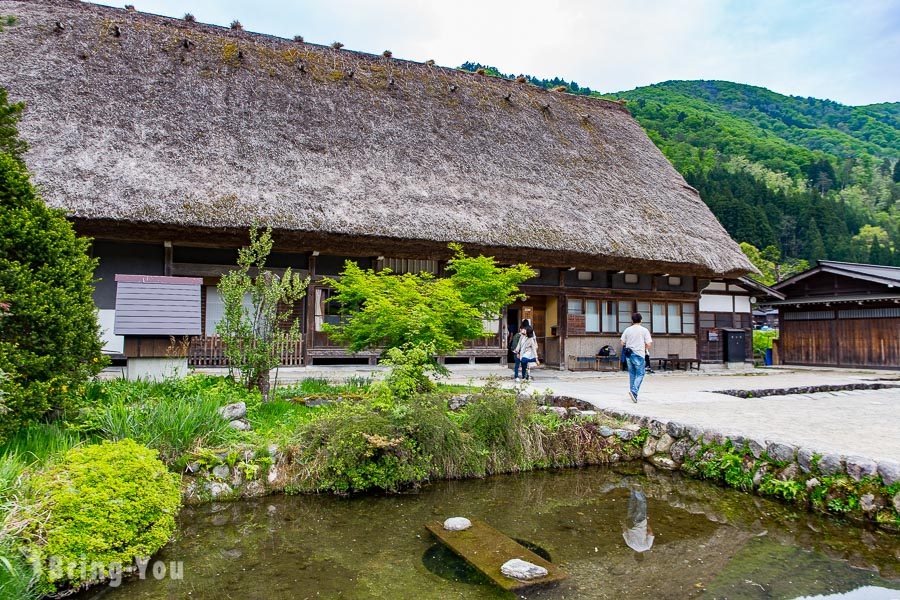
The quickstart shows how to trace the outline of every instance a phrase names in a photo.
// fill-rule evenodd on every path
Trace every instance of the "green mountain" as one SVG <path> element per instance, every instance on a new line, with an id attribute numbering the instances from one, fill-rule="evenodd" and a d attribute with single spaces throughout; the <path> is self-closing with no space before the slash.
<path id="1" fill-rule="evenodd" d="M 693 185 L 733 237 L 761 249 L 769 247 L 768 255 L 811 260 L 830 259 L 900 265 L 900 102 L 851 107 L 827 100 L 780 95 L 765 88 L 722 81 L 671 81 L 617 93 L 602 94 L 560 78 L 542 79 L 520 74 L 532 85 L 583 95 L 625 99 L 629 110 L 688 182 Z M 513 78 L 487 66 L 468 62 L 460 68 L 488 75 Z"/>
<path id="2" fill-rule="evenodd" d="M 672 81 L 609 95 L 627 100 L 629 109 L 659 147 L 700 194 L 736 240 L 762 248 L 773 245 L 784 256 L 815 260 L 824 258 L 900 265 L 900 210 L 897 159 L 900 154 L 900 103 L 853 107 L 830 101 L 781 95 L 764 88 L 719 81 Z"/>

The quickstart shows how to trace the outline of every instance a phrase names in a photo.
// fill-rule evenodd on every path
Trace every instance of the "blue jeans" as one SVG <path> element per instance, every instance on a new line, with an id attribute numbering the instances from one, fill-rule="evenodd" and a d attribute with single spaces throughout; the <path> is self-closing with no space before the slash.
<path id="1" fill-rule="evenodd" d="M 514 365 L 514 379 L 518 379 L 519 377 L 519 373 L 520 369 L 521 361 L 520 357 L 517 355 L 515 356 Z"/>
<path id="2" fill-rule="evenodd" d="M 641 385 L 645 374 L 645 358 L 633 352 L 630 357 L 626 359 L 629 376 L 630 389 L 633 395 L 637 397 Z"/>
<path id="3" fill-rule="evenodd" d="M 528 358 L 522 357 L 520 360 L 522 371 L 522 376 L 525 380 L 529 379 L 529 364 L 538 362 L 536 358 Z"/>

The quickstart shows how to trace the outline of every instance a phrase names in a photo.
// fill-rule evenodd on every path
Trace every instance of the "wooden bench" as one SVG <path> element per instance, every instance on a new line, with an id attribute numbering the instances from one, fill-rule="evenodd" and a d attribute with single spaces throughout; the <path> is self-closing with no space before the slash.
<path id="1" fill-rule="evenodd" d="M 699 370 L 701 362 L 699 359 L 686 358 L 682 358 L 677 354 L 671 354 L 664 358 L 650 359 L 657 361 L 658 367 L 663 370 L 690 370 L 694 369 Z"/>

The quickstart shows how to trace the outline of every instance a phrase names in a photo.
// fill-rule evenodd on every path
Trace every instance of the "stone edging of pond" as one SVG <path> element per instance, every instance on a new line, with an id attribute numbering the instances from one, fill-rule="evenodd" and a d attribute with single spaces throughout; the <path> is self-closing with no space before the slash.
<path id="1" fill-rule="evenodd" d="M 538 410 L 556 414 L 576 443 L 559 444 L 564 452 L 544 467 L 567 467 L 617 463 L 624 461 L 643 460 L 660 469 L 681 472 L 691 477 L 708 480 L 743 491 L 776 498 L 805 509 L 828 514 L 860 523 L 868 523 L 893 532 L 900 532 L 900 464 L 892 461 L 877 462 L 864 457 L 824 454 L 776 440 L 764 440 L 727 433 L 672 421 L 667 422 L 615 410 L 598 410 L 582 400 L 561 396 L 540 399 Z M 270 445 L 264 456 L 252 449 L 211 452 L 206 458 L 189 463 L 182 486 L 184 504 L 199 504 L 210 501 L 233 500 L 296 491 L 297 476 L 304 469 L 295 460 L 290 449 Z M 466 404 L 466 396 L 449 398 L 449 410 L 457 410 Z"/>
<path id="2" fill-rule="evenodd" d="M 779 499 L 810 510 L 877 526 L 888 531 L 900 532 L 900 463 L 893 461 L 876 461 L 865 457 L 832 453 L 822 454 L 810 449 L 776 440 L 763 440 L 672 421 L 664 421 L 609 409 L 600 412 L 612 417 L 630 422 L 648 431 L 641 453 L 643 459 L 658 468 L 671 471 L 680 471 L 692 477 L 711 480 L 730 487 Z"/>

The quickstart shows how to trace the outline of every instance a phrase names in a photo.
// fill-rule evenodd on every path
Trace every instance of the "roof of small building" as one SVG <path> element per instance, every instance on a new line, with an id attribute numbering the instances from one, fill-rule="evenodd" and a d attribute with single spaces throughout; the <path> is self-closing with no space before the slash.
<path id="1" fill-rule="evenodd" d="M 76 220 L 234 229 L 258 222 L 278 230 L 391 240 L 455 241 L 487 248 L 519 248 L 544 256 L 582 257 L 581 266 L 654 269 L 699 275 L 738 276 L 754 269 L 699 196 L 674 169 L 623 106 L 614 102 L 547 91 L 530 85 L 420 63 L 297 42 L 276 37 L 67 0 L 0 0 L 0 14 L 16 16 L 17 22 L 0 33 L 0 85 L 28 104 L 19 129 L 31 147 L 25 159 L 49 204 L 67 209 Z"/>
<path id="2" fill-rule="evenodd" d="M 882 284 L 892 288 L 900 286 L 900 267 L 833 261 L 821 260 L 816 266 L 778 283 L 772 287 L 776 290 L 782 290 L 808 277 L 824 272 Z"/>

